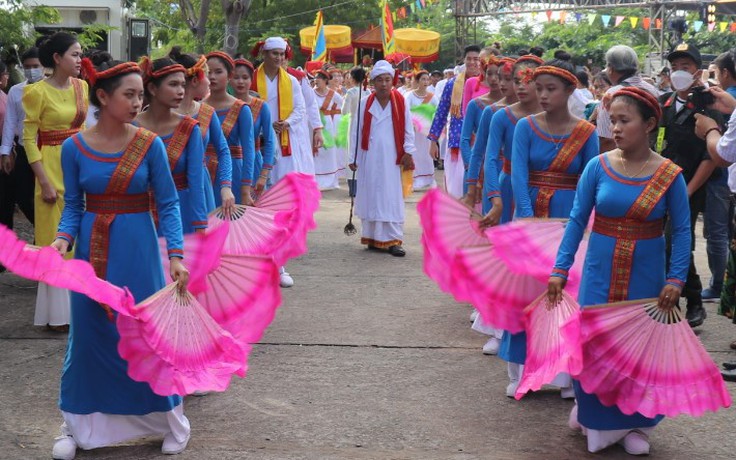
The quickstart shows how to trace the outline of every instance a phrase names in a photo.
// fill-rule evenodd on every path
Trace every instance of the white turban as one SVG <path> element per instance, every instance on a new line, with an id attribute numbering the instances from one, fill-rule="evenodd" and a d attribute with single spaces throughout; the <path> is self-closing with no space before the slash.
<path id="1" fill-rule="evenodd" d="M 390 63 L 384 60 L 378 60 L 371 71 L 370 75 L 370 79 L 372 80 L 383 74 L 388 74 L 393 77 L 394 73 L 394 69 Z"/>
<path id="2" fill-rule="evenodd" d="M 285 51 L 287 47 L 287 42 L 283 38 L 279 37 L 270 37 L 266 39 L 262 48 L 264 51 L 275 50 L 280 50 Z"/>

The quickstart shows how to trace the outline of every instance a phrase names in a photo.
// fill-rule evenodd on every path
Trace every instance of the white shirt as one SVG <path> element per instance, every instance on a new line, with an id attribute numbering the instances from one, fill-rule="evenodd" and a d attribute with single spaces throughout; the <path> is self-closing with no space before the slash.
<path id="1" fill-rule="evenodd" d="M 11 155 L 15 137 L 18 139 L 18 144 L 22 146 L 23 123 L 25 119 L 25 113 L 22 102 L 23 89 L 28 82 L 22 82 L 11 87 L 7 95 L 7 102 L 5 118 L 2 130 L 2 143 L 0 146 L 0 155 Z"/>
<path id="2" fill-rule="evenodd" d="M 587 97 L 583 89 L 576 88 L 573 93 L 568 100 L 568 108 L 571 113 L 575 116 L 579 118 L 584 119 L 584 115 L 585 109 L 588 103 L 592 102 L 592 99 Z"/>
<path id="3" fill-rule="evenodd" d="M 611 95 L 620 89 L 626 86 L 633 87 L 637 87 L 647 91 L 655 97 L 659 97 L 659 91 L 652 85 L 642 80 L 641 76 L 637 74 L 624 80 L 619 84 L 608 89 L 605 94 L 602 103 L 598 106 L 597 127 L 597 132 L 599 137 L 611 139 L 613 138 L 612 129 L 612 125 L 610 120 L 610 116 L 607 110 L 606 105 L 610 99 Z"/>

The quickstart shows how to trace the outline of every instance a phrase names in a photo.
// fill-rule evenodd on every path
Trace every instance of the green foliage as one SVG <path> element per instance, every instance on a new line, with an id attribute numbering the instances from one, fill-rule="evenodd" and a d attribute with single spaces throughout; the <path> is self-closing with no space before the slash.
<path id="1" fill-rule="evenodd" d="M 83 27 L 82 33 L 78 34 L 77 38 L 83 50 L 86 50 L 94 47 L 104 39 L 103 34 L 109 34 L 110 31 L 119 29 L 117 27 L 101 24 L 91 24 Z"/>
<path id="2" fill-rule="evenodd" d="M 0 48 L 4 54 L 9 52 L 10 48 L 16 46 L 21 50 L 33 45 L 38 35 L 33 28 L 33 24 L 38 23 L 42 23 L 51 24 L 59 22 L 61 18 L 57 10 L 53 8 L 42 6 L 31 8 L 24 6 L 22 0 L 4 0 L 4 9 L 0 9 L 0 30 L 3 34 L 0 38 Z"/>

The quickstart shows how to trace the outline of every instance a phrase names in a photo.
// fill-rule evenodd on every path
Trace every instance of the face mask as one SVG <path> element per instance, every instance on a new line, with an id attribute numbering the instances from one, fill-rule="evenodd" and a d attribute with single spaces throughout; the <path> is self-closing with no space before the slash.
<path id="1" fill-rule="evenodd" d="M 683 70 L 679 70 L 671 73 L 670 78 L 672 86 L 675 91 L 682 91 L 686 90 L 690 88 L 694 81 L 694 76 L 688 72 Z"/>
<path id="2" fill-rule="evenodd" d="M 40 81 L 43 77 L 44 73 L 42 68 L 33 68 L 29 69 L 24 69 L 23 72 L 25 76 L 29 83 L 34 83 Z"/>

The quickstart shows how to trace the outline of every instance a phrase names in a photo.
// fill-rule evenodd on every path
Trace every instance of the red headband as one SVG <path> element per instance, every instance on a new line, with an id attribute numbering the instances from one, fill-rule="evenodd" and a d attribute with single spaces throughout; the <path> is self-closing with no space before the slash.
<path id="1" fill-rule="evenodd" d="M 548 65 L 544 65 L 535 69 L 534 74 L 535 79 L 541 75 L 550 75 L 555 76 L 564 80 L 568 82 L 573 85 L 578 85 L 578 79 L 575 75 L 568 71 L 559 67 Z"/>
<path id="2" fill-rule="evenodd" d="M 508 73 L 513 72 L 513 67 L 516 62 L 517 62 L 516 59 L 508 57 L 504 57 L 499 60 L 501 66 L 501 70 Z"/>
<path id="3" fill-rule="evenodd" d="M 427 70 L 423 69 L 421 69 L 414 74 L 414 79 L 418 79 L 421 78 L 422 75 L 429 75 L 429 73 Z"/>
<path id="4" fill-rule="evenodd" d="M 490 54 L 487 58 L 483 59 L 481 59 L 481 68 L 484 73 L 488 67 L 494 65 L 498 66 L 501 62 L 499 58 L 495 55 L 494 54 Z"/>
<path id="5" fill-rule="evenodd" d="M 90 85 L 92 87 L 94 87 L 97 81 L 107 79 L 116 76 L 131 73 L 141 73 L 141 68 L 134 62 L 123 62 L 101 72 L 97 72 L 93 64 L 89 58 L 84 58 L 81 62 L 83 77 Z"/>
<path id="6" fill-rule="evenodd" d="M 214 51 L 207 54 L 206 57 L 207 59 L 214 58 L 219 58 L 223 60 L 230 66 L 230 70 L 234 70 L 235 66 L 235 62 L 232 57 L 228 54 L 224 52 L 220 51 Z"/>
<path id="7" fill-rule="evenodd" d="M 191 67 L 186 70 L 186 78 L 192 78 L 196 76 L 201 81 L 204 77 L 204 70 L 207 61 L 205 56 L 201 55 L 196 63 Z"/>
<path id="8" fill-rule="evenodd" d="M 634 87 L 624 87 L 615 92 L 612 97 L 612 102 L 616 97 L 625 96 L 633 98 L 645 104 L 654 111 L 656 120 L 659 121 L 662 116 L 662 109 L 657 99 L 648 92 L 640 88 Z"/>
<path id="9" fill-rule="evenodd" d="M 317 75 L 321 75 L 325 77 L 328 80 L 330 80 L 330 74 L 324 69 L 320 69 L 315 72 L 315 76 Z"/>
<path id="10" fill-rule="evenodd" d="M 169 65 L 157 70 L 153 70 L 153 63 L 149 57 L 144 56 L 141 60 L 139 65 L 143 73 L 144 81 L 146 83 L 154 79 L 158 79 L 171 74 L 179 72 L 186 74 L 187 70 L 180 64 Z"/>
<path id="11" fill-rule="evenodd" d="M 250 69 L 252 74 L 255 70 L 254 66 L 251 62 L 246 59 L 242 58 L 239 58 L 234 60 L 235 67 L 240 66 L 244 66 Z"/>
<path id="12" fill-rule="evenodd" d="M 516 60 L 516 64 L 519 64 L 527 62 L 537 64 L 541 66 L 544 62 L 543 59 L 535 55 L 529 54 L 522 56 L 518 59 Z"/>

